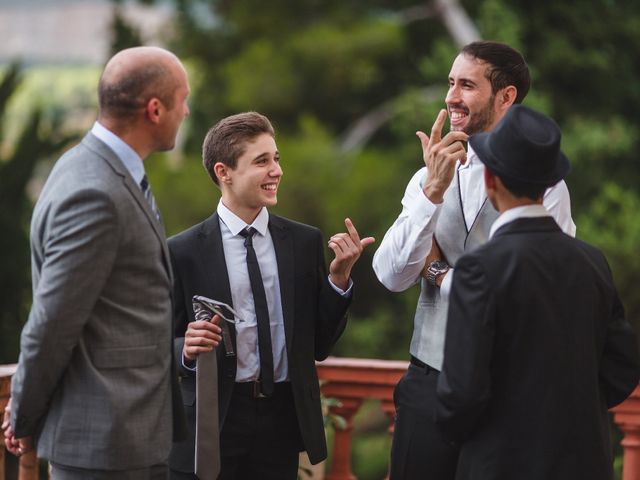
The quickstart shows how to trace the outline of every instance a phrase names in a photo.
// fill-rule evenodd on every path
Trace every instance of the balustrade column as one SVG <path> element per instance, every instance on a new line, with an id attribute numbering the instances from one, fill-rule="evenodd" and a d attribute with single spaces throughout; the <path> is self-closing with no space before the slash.
<path id="1" fill-rule="evenodd" d="M 621 444 L 624 450 L 623 463 L 623 480 L 636 480 L 640 479 L 640 387 L 636 389 L 627 400 L 613 409 L 614 421 L 623 433 L 623 437 Z"/>
<path id="2" fill-rule="evenodd" d="M 338 415 L 344 418 L 346 424 L 345 428 L 335 428 L 333 455 L 331 470 L 326 476 L 326 480 L 357 480 L 351 469 L 351 446 L 353 426 L 353 418 L 362 404 L 362 399 L 339 398 L 341 406 L 334 406 L 330 407 L 331 413 Z"/>
<path id="3" fill-rule="evenodd" d="M 623 429 L 624 437 L 621 443 L 624 450 L 623 463 L 623 480 L 638 480 L 640 477 L 640 426 L 627 426 Z"/>
<path id="4" fill-rule="evenodd" d="M 395 405 L 392 398 L 390 399 L 385 399 L 381 401 L 381 409 L 387 416 L 391 420 L 388 428 L 389 435 L 393 436 L 394 432 L 396 413 Z M 386 475 L 385 480 L 389 480 L 389 472 L 388 470 Z"/>

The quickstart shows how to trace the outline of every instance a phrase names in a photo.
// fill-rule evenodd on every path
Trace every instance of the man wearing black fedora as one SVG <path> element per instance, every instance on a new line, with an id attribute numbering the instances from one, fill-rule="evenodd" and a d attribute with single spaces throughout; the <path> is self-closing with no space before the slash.
<path id="1" fill-rule="evenodd" d="M 624 315 L 607 261 L 599 250 L 564 233 L 542 205 L 544 191 L 567 175 L 570 164 L 560 149 L 561 132 L 553 120 L 522 105 L 512 107 L 493 131 L 470 136 L 469 143 L 485 166 L 484 181 L 488 197 L 500 215 L 491 228 L 489 242 L 457 260 L 450 297 L 443 367 L 437 383 L 436 422 L 445 438 L 461 447 L 456 479 L 460 480 L 517 479 L 522 480 L 611 479 L 613 474 L 607 409 L 625 400 L 639 382 L 640 370 L 634 334 Z"/>
<path id="2" fill-rule="evenodd" d="M 529 69 L 522 55 L 507 44 L 489 41 L 479 41 L 465 45 L 455 59 L 448 76 L 449 87 L 445 100 L 447 109 L 440 112 L 428 137 L 424 132 L 417 132 L 422 146 L 424 165 L 409 181 L 402 199 L 402 211 L 387 232 L 373 258 L 373 267 L 377 277 L 390 291 L 399 292 L 420 285 L 420 294 L 413 319 L 406 318 L 407 326 L 412 319 L 413 331 L 410 347 L 410 365 L 395 389 L 394 402 L 396 409 L 395 427 L 391 451 L 390 480 L 454 480 L 459 449 L 444 442 L 434 422 L 436 383 L 442 366 L 450 285 L 457 259 L 465 252 L 484 244 L 488 239 L 491 226 L 499 214 L 487 199 L 483 178 L 484 167 L 471 147 L 465 149 L 463 142 L 471 135 L 493 130 L 509 109 L 525 99 L 531 83 Z M 569 193 L 564 180 L 545 190 L 542 203 L 565 233 L 575 236 L 575 226 L 572 220 Z M 451 132 L 443 132 L 448 113 Z"/>

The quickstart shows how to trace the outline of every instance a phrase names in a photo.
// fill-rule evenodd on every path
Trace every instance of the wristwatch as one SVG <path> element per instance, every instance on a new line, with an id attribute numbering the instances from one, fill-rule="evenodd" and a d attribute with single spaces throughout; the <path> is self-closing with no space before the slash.
<path id="1" fill-rule="evenodd" d="M 427 282 L 431 285 L 436 286 L 436 278 L 440 275 L 445 273 L 451 268 L 445 261 L 437 260 L 430 263 L 426 270 L 426 278 Z"/>

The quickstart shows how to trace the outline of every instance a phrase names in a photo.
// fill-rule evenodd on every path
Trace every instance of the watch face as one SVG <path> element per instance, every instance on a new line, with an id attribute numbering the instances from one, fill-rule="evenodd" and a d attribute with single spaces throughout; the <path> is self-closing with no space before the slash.
<path id="1" fill-rule="evenodd" d="M 444 261 L 435 261 L 431 263 L 430 268 L 440 271 L 441 270 L 445 270 L 449 268 L 449 265 Z"/>

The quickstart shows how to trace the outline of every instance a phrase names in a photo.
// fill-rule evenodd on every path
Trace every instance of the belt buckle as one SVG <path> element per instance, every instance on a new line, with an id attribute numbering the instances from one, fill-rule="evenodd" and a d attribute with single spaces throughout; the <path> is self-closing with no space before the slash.
<path id="1" fill-rule="evenodd" d="M 267 396 L 262 393 L 261 390 L 260 386 L 261 384 L 260 380 L 256 380 L 253 382 L 253 397 L 256 398 L 267 398 Z"/>

